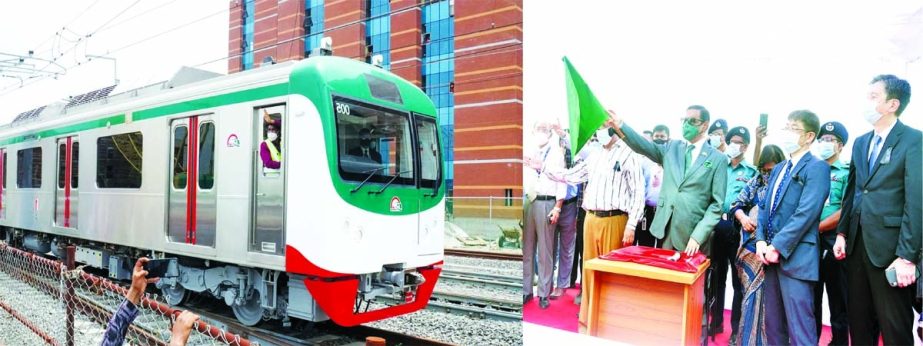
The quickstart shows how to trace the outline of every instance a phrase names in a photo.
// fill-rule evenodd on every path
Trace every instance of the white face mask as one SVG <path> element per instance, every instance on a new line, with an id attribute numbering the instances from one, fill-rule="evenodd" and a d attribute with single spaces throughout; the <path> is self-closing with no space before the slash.
<path id="1" fill-rule="evenodd" d="M 275 132 L 268 132 L 267 137 L 270 141 L 275 141 L 277 138 L 278 140 L 278 134 Z"/>
<path id="2" fill-rule="evenodd" d="M 609 129 L 607 128 L 603 128 L 596 131 L 596 135 L 598 142 L 602 145 L 607 145 L 609 144 L 611 140 L 611 136 L 609 134 Z"/>
<path id="3" fill-rule="evenodd" d="M 869 108 L 864 111 L 863 115 L 866 121 L 870 123 L 871 125 L 875 125 L 882 116 L 877 110 L 878 103 L 872 102 L 869 106 Z"/>
<path id="4" fill-rule="evenodd" d="M 539 147 L 543 147 L 549 143 L 551 134 L 538 131 L 534 133 L 537 137 L 537 139 Z"/>
<path id="5" fill-rule="evenodd" d="M 729 143 L 725 149 L 725 153 L 729 159 L 734 159 L 741 155 L 742 154 L 741 149 L 741 145 L 737 143 Z"/>
<path id="6" fill-rule="evenodd" d="M 823 160 L 827 160 L 835 154 L 835 143 L 831 142 L 818 142 L 812 146 L 811 150 L 814 155 Z"/>
<path id="7" fill-rule="evenodd" d="M 800 139 L 800 135 L 789 131 L 782 131 L 779 140 L 781 141 L 779 143 L 781 148 L 787 154 L 791 154 L 801 148 Z"/>
<path id="8" fill-rule="evenodd" d="M 711 135 L 710 134 L 708 143 L 714 148 L 719 148 L 723 142 L 723 139 L 721 135 Z"/>

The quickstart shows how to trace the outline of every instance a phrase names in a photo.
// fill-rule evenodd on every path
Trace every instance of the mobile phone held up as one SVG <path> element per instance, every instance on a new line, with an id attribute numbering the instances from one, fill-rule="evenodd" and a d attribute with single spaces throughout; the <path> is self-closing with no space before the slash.
<path id="1" fill-rule="evenodd" d="M 148 272 L 147 278 L 162 278 L 178 277 L 178 263 L 176 258 L 165 258 L 163 259 L 156 259 L 150 260 L 143 265 L 144 270 Z"/>

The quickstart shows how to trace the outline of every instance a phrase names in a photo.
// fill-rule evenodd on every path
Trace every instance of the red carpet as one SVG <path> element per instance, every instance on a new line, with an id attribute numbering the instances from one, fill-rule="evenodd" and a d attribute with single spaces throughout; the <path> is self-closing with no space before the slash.
<path id="1" fill-rule="evenodd" d="M 537 298 L 533 299 L 523 307 L 523 317 L 524 321 L 540 325 L 576 333 L 578 329 L 577 316 L 579 312 L 579 306 L 574 304 L 574 298 L 579 292 L 579 288 L 567 289 L 565 295 L 555 300 L 550 300 L 550 304 L 548 308 L 543 310 L 539 308 Z M 731 310 L 725 310 L 724 317 L 724 333 L 715 336 L 713 343 L 709 338 L 709 344 L 723 346 L 728 344 L 731 333 L 730 320 L 731 322 Z M 826 345 L 830 342 L 831 336 L 830 326 L 824 325 L 819 345 Z"/>

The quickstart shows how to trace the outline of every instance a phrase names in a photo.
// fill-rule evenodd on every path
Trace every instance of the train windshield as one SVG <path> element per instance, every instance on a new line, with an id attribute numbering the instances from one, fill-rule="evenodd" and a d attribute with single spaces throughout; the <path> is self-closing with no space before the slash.
<path id="1" fill-rule="evenodd" d="M 342 177 L 346 180 L 361 182 L 391 183 L 391 185 L 414 185 L 414 173 L 413 140 L 411 134 L 411 122 L 408 114 L 340 97 L 333 97 L 337 128 L 337 148 L 339 155 L 339 170 Z"/>

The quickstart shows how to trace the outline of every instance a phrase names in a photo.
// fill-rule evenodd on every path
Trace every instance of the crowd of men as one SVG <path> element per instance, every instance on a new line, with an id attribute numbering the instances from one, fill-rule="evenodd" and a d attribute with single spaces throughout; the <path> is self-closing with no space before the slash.
<path id="1" fill-rule="evenodd" d="M 583 149 L 572 155 L 567 131 L 549 123 L 538 123 L 531 134 L 538 139 L 538 149 L 525 157 L 526 172 L 534 172 L 535 183 L 526 193 L 528 203 L 524 211 L 524 304 L 537 297 L 541 310 L 575 285 L 581 263 L 625 246 L 638 245 L 671 249 L 691 255 L 701 252 L 711 259 L 709 281 L 717 295 L 706 334 L 724 333 L 724 293 L 729 270 L 733 287 L 731 344 L 817 344 L 820 337 L 823 292 L 826 287 L 833 345 L 877 344 L 880 336 L 886 344 L 913 344 L 914 309 L 920 310 L 917 282 L 921 260 L 921 198 L 921 132 L 899 121 L 912 93 L 908 82 L 892 75 L 879 75 L 870 82 L 865 119 L 872 129 L 859 129 L 848 164 L 839 155 L 850 139 L 848 130 L 838 121 L 820 122 L 818 116 L 807 109 L 790 112 L 784 126 L 771 131 L 777 145 L 759 146 L 769 131 L 761 126 L 753 133 L 744 126 L 729 127 L 724 119 L 713 119 L 705 106 L 689 106 L 682 121 L 682 139 L 674 139 L 664 124 L 639 134 L 614 112 Z M 585 328 L 588 301 L 584 291 L 577 299 L 581 332 Z M 754 164 L 744 159 L 752 138 L 756 143 Z M 581 287 L 589 287 L 587 276 L 581 275 Z"/>

